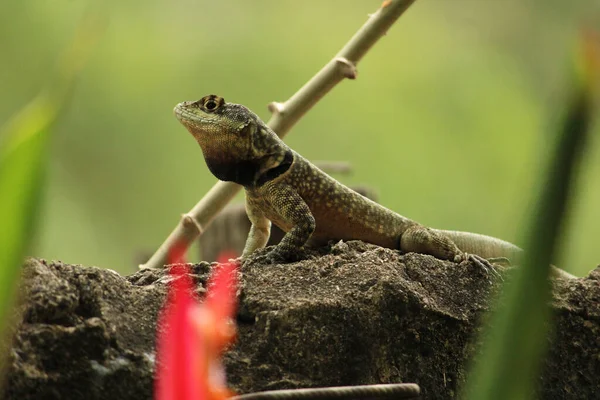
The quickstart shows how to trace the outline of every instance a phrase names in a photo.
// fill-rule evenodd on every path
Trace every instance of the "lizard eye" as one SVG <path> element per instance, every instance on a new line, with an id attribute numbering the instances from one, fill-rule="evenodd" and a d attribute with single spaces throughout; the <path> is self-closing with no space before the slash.
<path id="1" fill-rule="evenodd" d="M 204 105 L 205 108 L 210 111 L 214 111 L 218 106 L 217 102 L 213 101 L 215 100 L 209 99 L 211 100 L 206 101 Z"/>
<path id="2" fill-rule="evenodd" d="M 209 95 L 202 98 L 196 102 L 196 106 L 208 112 L 212 112 L 218 109 L 225 104 L 223 98 L 215 95 Z"/>

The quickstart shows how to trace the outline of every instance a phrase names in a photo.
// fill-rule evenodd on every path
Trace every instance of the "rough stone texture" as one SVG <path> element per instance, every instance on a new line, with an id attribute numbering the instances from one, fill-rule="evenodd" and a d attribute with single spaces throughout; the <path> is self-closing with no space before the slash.
<path id="1" fill-rule="evenodd" d="M 488 308 L 486 298 L 498 288 L 475 266 L 444 262 L 419 254 L 401 255 L 397 252 L 353 241 L 309 253 L 311 259 L 286 265 L 246 264 L 242 270 L 241 304 L 238 315 L 239 341 L 225 356 L 230 385 L 241 393 L 271 389 L 395 382 L 415 382 L 421 385 L 424 399 L 455 398 L 458 386 L 465 380 L 466 362 L 477 349 L 478 320 Z M 151 399 L 154 333 L 157 312 L 164 298 L 167 278 L 163 271 L 145 270 L 125 278 L 109 270 L 29 259 L 24 266 L 25 276 L 22 292 L 21 318 L 10 355 L 6 399 Z M 557 316 L 557 328 L 540 382 L 542 399 L 594 398 L 600 391 L 600 273 L 598 269 L 582 280 L 555 280 L 553 305 Z M 193 266 L 195 281 L 204 285 L 210 268 L 206 262 Z"/>

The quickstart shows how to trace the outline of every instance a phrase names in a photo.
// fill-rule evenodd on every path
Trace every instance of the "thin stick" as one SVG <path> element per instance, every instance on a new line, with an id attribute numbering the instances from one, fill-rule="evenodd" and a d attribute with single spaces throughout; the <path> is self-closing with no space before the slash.
<path id="1" fill-rule="evenodd" d="M 382 5 L 368 20 L 334 58 L 330 61 L 311 79 L 289 99 L 283 103 L 274 102 L 269 104 L 269 110 L 274 114 L 267 124 L 282 138 L 298 120 L 338 83 L 345 78 L 356 79 L 356 64 L 415 0 L 385 0 Z M 160 268 L 164 266 L 169 250 L 175 243 L 190 245 L 197 238 L 212 221 L 218 212 L 237 194 L 242 187 L 231 182 L 218 181 L 209 191 L 193 208 L 189 213 L 183 215 L 181 221 L 161 246 L 156 251 L 145 265 L 141 265 L 140 268 Z"/>
<path id="2" fill-rule="evenodd" d="M 417 384 L 411 383 L 402 383 L 400 384 L 381 384 L 357 386 L 349 386 L 317 388 L 287 389 L 250 393 L 232 397 L 231 400 L 362 400 L 366 399 L 377 400 L 375 399 L 383 400 L 418 399 L 420 396 L 420 388 Z"/>

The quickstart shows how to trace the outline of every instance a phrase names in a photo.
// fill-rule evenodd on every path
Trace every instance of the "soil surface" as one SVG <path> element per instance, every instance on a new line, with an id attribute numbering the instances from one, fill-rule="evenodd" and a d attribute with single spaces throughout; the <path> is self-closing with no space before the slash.
<path id="1" fill-rule="evenodd" d="M 307 253 L 308 259 L 284 265 L 263 265 L 251 261 L 242 267 L 237 342 L 226 354 L 225 363 L 230 386 L 240 393 L 274 389 L 402 382 L 418 382 L 425 399 L 456 398 L 458 387 L 464 382 L 468 362 L 477 352 L 482 317 L 488 309 L 488 298 L 499 290 L 500 283 L 474 265 L 460 265 L 413 253 L 405 254 L 356 241 L 349 241 Z M 126 278 L 106 269 L 30 259 L 25 263 L 17 328 L 10 355 L 5 397 L 10 399 L 151 399 L 156 317 L 165 297 L 168 276 L 161 270 L 142 270 Z M 552 304 L 556 317 L 556 325 L 539 383 L 541 399 L 593 399 L 600 391 L 600 269 L 596 269 L 588 277 L 574 280 L 554 279 Z M 210 268 L 208 263 L 193 264 L 192 271 L 201 297 Z"/>

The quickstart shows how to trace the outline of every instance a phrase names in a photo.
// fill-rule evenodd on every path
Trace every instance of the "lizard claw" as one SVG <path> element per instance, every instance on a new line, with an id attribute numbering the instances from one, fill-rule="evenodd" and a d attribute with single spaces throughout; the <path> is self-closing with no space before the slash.
<path id="1" fill-rule="evenodd" d="M 487 259 L 475 254 L 469 254 L 465 253 L 463 263 L 472 262 L 482 269 L 486 275 L 493 275 L 497 279 L 503 281 L 503 277 L 497 270 L 495 264 L 497 262 L 506 262 L 510 263 L 507 259 L 503 257 L 499 258 L 495 258 Z"/>
<path id="2" fill-rule="evenodd" d="M 238 264 L 236 265 L 241 265 L 243 261 L 242 256 L 234 258 L 230 258 L 226 261 L 229 263 Z"/>
<path id="3" fill-rule="evenodd" d="M 280 263 L 285 260 L 277 254 L 272 254 L 272 252 L 266 254 L 258 256 L 255 258 L 255 262 L 258 262 L 262 264 L 275 264 Z"/>
<path id="4" fill-rule="evenodd" d="M 274 249 L 264 254 L 260 254 L 262 255 L 255 256 L 253 261 L 263 264 L 273 264 L 282 263 L 288 261 L 290 257 L 287 257 L 283 254 L 275 249 Z"/>
<path id="5" fill-rule="evenodd" d="M 294 262 L 302 259 L 306 258 L 306 254 L 302 250 L 289 252 L 275 247 L 274 249 L 264 254 L 259 255 L 253 258 L 255 262 L 256 261 L 265 264 L 273 264 Z"/>

